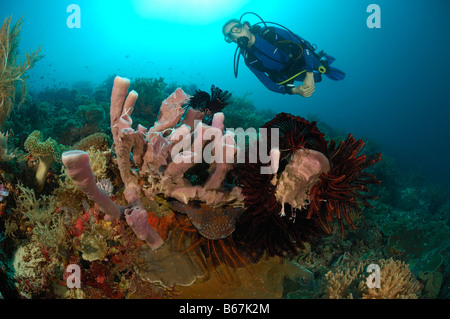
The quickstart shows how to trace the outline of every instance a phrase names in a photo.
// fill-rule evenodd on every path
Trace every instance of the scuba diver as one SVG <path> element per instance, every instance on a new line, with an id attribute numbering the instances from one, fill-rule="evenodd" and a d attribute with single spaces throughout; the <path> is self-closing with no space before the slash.
<path id="1" fill-rule="evenodd" d="M 269 90 L 284 94 L 298 94 L 304 97 L 309 97 L 315 92 L 315 83 L 320 82 L 323 74 L 329 78 L 336 81 L 344 79 L 345 73 L 329 65 L 336 59 L 321 51 L 317 54 L 314 46 L 282 25 L 272 22 L 266 22 L 258 15 L 252 12 L 246 12 L 239 19 L 232 19 L 223 24 L 222 31 L 227 43 L 237 43 L 234 59 L 234 73 L 237 78 L 240 55 L 244 57 L 246 65 Z M 242 22 L 242 18 L 248 14 L 256 15 L 261 21 L 251 26 L 248 21 Z M 295 81 L 302 81 L 302 85 L 298 86 L 293 85 Z M 280 27 L 268 26 L 269 23 Z"/>

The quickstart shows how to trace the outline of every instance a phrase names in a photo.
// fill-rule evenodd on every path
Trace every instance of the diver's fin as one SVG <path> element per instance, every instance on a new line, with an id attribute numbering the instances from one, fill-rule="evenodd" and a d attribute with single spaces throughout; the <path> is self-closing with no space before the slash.
<path id="1" fill-rule="evenodd" d="M 342 71 L 336 68 L 328 66 L 327 70 L 324 74 L 329 78 L 336 81 L 343 80 L 345 77 L 345 73 Z"/>
<path id="2" fill-rule="evenodd" d="M 327 55 L 326 54 L 327 60 L 328 65 L 329 65 L 335 61 L 336 60 L 333 56 Z"/>

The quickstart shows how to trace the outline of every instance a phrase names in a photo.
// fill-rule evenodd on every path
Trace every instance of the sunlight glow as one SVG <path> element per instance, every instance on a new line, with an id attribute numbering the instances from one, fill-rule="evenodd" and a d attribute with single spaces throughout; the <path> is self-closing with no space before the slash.
<path id="1" fill-rule="evenodd" d="M 226 19 L 231 15 L 235 14 L 242 7 L 250 1 L 248 0 L 132 0 L 136 13 L 145 18 L 163 21 L 187 24 L 205 24 L 220 20 Z"/>

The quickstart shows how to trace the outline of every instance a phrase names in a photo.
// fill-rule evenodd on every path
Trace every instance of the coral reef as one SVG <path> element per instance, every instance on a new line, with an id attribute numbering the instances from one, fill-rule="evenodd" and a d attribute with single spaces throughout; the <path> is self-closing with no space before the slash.
<path id="1" fill-rule="evenodd" d="M 450 296 L 448 203 L 441 188 L 426 185 L 418 176 L 403 175 L 392 158 L 385 156 L 380 164 L 379 146 L 357 139 L 343 131 L 290 114 L 256 109 L 248 98 L 233 96 L 213 85 L 209 94 L 192 86 L 165 83 L 163 78 L 142 78 L 131 81 L 118 77 L 109 77 L 101 87 L 88 82 L 75 83 L 72 88 L 47 88 L 11 112 L 5 127 L 11 131 L 0 134 L 0 249 L 0 275 L 1 293 L 4 297 L 39 298 L 420 298 L 446 298 Z M 30 181 L 43 153 L 55 153 L 55 162 L 47 166 L 42 192 Z M 67 265 L 79 265 L 82 277 L 80 290 L 67 287 Z M 378 264 L 381 268 L 381 288 L 367 288 L 368 264 Z M 239 132 L 224 127 L 263 129 L 250 131 L 241 145 Z M 381 187 L 368 187 L 383 180 Z M 244 153 L 244 163 L 236 160 Z M 278 133 L 278 144 L 271 138 Z"/>
<path id="2" fill-rule="evenodd" d="M 238 188 L 234 188 L 229 191 L 222 188 L 227 173 L 232 167 L 226 157 L 233 157 L 236 152 L 232 135 L 223 134 L 223 116 L 220 112 L 215 114 L 211 126 L 201 123 L 195 127 L 186 125 L 182 117 L 185 111 L 182 107 L 190 98 L 179 88 L 163 102 L 155 125 L 148 130 L 141 126 L 135 132 L 131 127 L 132 120 L 130 116 L 138 95 L 132 90 L 126 99 L 129 82 L 124 79 L 117 77 L 115 81 L 111 99 L 111 124 L 117 157 L 117 162 L 125 187 L 124 194 L 127 201 L 130 205 L 140 201 L 142 188 L 146 197 L 153 197 L 159 193 L 173 197 L 186 204 L 191 200 L 203 201 L 208 205 L 221 205 L 225 204 L 239 206 L 241 198 Z M 215 159 L 211 164 L 210 175 L 203 185 L 193 185 L 183 177 L 185 172 L 200 161 L 206 143 L 203 137 L 207 130 L 213 131 Z M 175 152 L 177 144 L 187 140 L 189 145 L 185 145 Z M 148 184 L 139 185 L 139 179 L 146 180 Z M 133 165 L 137 168 L 134 175 L 130 169 Z M 192 136 L 194 140 L 192 147 L 189 142 Z M 143 206 L 137 203 L 136 210 Z M 133 149 L 131 162 L 131 149 Z"/>
<path id="3" fill-rule="evenodd" d="M 46 196 L 44 195 L 37 199 L 34 190 L 30 189 L 19 184 L 17 188 L 19 192 L 17 196 L 15 212 L 21 215 L 27 220 L 22 223 L 27 227 L 30 227 L 30 231 L 32 230 L 34 235 L 38 238 L 39 242 L 43 243 L 46 247 L 57 247 L 65 233 L 60 231 L 65 227 L 63 218 L 64 217 L 55 213 L 57 206 L 55 196 Z"/>
<path id="4" fill-rule="evenodd" d="M 380 268 L 380 286 L 371 288 L 367 283 L 367 278 L 364 274 L 365 270 L 365 265 L 362 261 L 356 264 L 343 260 L 337 262 L 336 270 L 328 272 L 325 276 L 328 286 L 326 293 L 328 298 L 334 299 L 417 299 L 420 294 L 421 286 L 415 277 L 409 270 L 408 265 L 400 261 L 396 261 L 392 259 L 386 260 L 383 259 L 376 262 Z"/>
<path id="5" fill-rule="evenodd" d="M 192 250 L 205 268 L 209 264 L 216 269 L 226 264 L 225 278 L 232 279 L 232 267 L 248 266 L 245 260 L 251 254 L 254 262 L 265 254 L 283 256 L 294 255 L 325 232 L 331 233 L 329 226 L 331 205 L 338 205 L 337 219 L 341 220 L 341 215 L 351 223 L 351 213 L 360 209 L 360 202 L 368 206 L 366 198 L 358 193 L 366 190 L 365 185 L 376 181 L 374 176 L 361 174 L 364 169 L 376 163 L 380 156 L 373 156 L 366 160 L 365 156 L 356 157 L 364 144 L 350 137 L 336 148 L 334 140 L 329 145 L 315 125 L 301 118 L 282 113 L 262 127 L 280 131 L 280 146 L 269 144 L 271 162 L 268 166 L 259 162 L 253 164 L 248 161 L 233 171 L 238 150 L 233 133 L 224 129 L 224 115 L 220 111 L 227 103 L 229 94 L 212 86 L 212 96 L 199 90 L 196 96 L 190 97 L 179 88 L 162 103 L 157 119 L 150 130 L 138 124 L 136 131 L 132 127 L 131 115 L 138 98 L 136 91 L 128 92 L 130 81 L 116 76 L 111 96 L 111 126 L 118 168 L 124 185 L 123 195 L 129 206 L 118 206 L 96 186 L 87 153 L 76 150 L 64 153 L 63 160 L 69 175 L 90 199 L 97 203 L 102 211 L 111 219 L 125 219 L 139 239 L 146 241 L 152 249 L 158 249 L 163 243 L 162 239 L 149 224 L 148 213 L 144 205 L 144 198 L 153 198 L 162 195 L 166 198 L 165 204 L 173 210 L 186 216 L 179 240 L 185 239 L 184 233 L 189 232 L 193 247 L 205 247 L 206 255 L 196 250 Z M 319 204 L 328 197 L 335 200 L 326 209 L 328 215 L 323 217 Z M 256 150 L 265 141 L 272 143 L 272 130 L 268 135 L 259 135 Z M 207 111 L 212 115 L 211 126 L 195 119 L 204 119 Z M 330 180 L 342 182 L 330 190 L 328 184 Z M 237 177 L 238 185 L 227 182 L 233 175 Z M 262 174 L 262 167 L 272 169 L 272 174 Z M 149 250 L 145 255 L 152 259 L 153 252 Z M 315 191 L 316 184 L 321 186 L 320 190 Z"/>
<path id="6" fill-rule="evenodd" d="M 134 91 L 139 92 L 139 98 L 137 101 L 133 111 L 135 119 L 145 127 L 150 127 L 155 121 L 158 115 L 160 105 L 166 97 L 166 89 L 167 85 L 162 77 L 157 78 L 137 78 L 129 85 Z M 107 87 L 110 91 L 113 86 L 114 80 L 115 77 L 112 77 Z"/>

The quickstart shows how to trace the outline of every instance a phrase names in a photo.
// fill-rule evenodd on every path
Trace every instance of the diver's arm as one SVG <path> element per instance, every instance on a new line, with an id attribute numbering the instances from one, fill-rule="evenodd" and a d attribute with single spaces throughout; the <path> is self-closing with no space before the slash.
<path id="1" fill-rule="evenodd" d="M 257 77 L 266 87 L 268 89 L 274 92 L 284 94 L 292 94 L 292 90 L 288 89 L 287 89 L 285 85 L 280 85 L 272 81 L 265 72 L 260 71 L 248 65 L 247 65 L 249 68 Z"/>
<path id="2" fill-rule="evenodd" d="M 310 97 L 315 91 L 315 87 L 314 76 L 313 72 L 307 72 L 304 80 L 302 85 L 294 88 L 292 90 L 293 94 L 298 94 L 304 97 Z"/>
<path id="3" fill-rule="evenodd" d="M 313 87 L 314 89 L 315 84 L 314 77 L 314 73 L 312 72 L 307 72 L 304 80 L 303 81 L 303 86 L 306 87 Z"/>
<path id="4" fill-rule="evenodd" d="M 308 73 L 312 73 L 314 69 L 314 56 L 310 49 L 306 48 L 303 51 L 303 53 L 305 61 L 305 68 L 307 72 Z"/>

